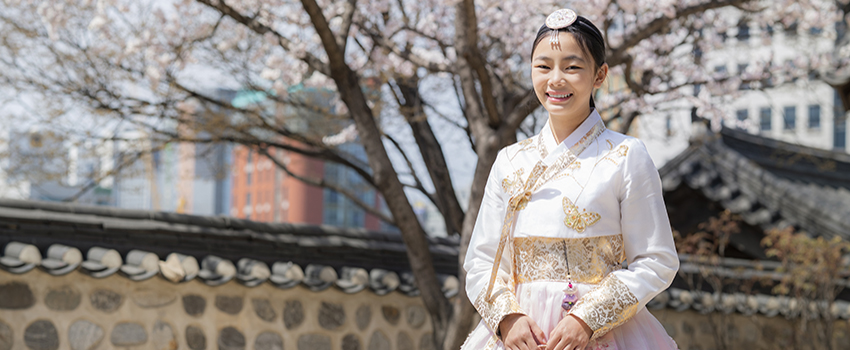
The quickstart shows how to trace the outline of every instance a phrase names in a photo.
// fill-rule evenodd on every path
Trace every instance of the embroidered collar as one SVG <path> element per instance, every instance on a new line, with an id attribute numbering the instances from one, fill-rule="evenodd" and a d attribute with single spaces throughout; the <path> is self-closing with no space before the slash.
<path id="1" fill-rule="evenodd" d="M 548 120 L 537 137 L 537 147 L 541 157 L 547 164 L 551 164 L 551 160 L 547 161 L 547 157 L 552 153 L 561 153 L 566 151 L 580 141 L 598 123 L 602 122 L 602 118 L 595 109 L 592 109 L 590 115 L 567 137 L 558 145 L 550 126 L 550 121 Z"/>

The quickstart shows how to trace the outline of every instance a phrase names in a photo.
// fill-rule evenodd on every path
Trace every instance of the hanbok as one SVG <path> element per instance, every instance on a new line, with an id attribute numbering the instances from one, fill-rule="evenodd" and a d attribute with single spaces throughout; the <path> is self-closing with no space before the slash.
<path id="1" fill-rule="evenodd" d="M 521 313 L 530 316 L 548 336 L 562 318 L 571 313 L 584 321 L 594 331 L 586 349 L 677 349 L 676 345 L 656 318 L 645 309 L 646 303 L 669 286 L 680 267 L 663 198 L 659 174 L 641 141 L 606 129 L 598 113 L 593 110 L 584 122 L 559 145 L 548 124 L 536 135 L 501 150 L 490 172 L 483 199 L 463 266 L 467 273 L 466 292 L 483 319 L 462 345 L 462 350 L 505 349 L 497 330 L 499 323 L 509 314 Z M 569 282 L 577 289 L 578 300 L 567 312 L 561 305 Z"/>

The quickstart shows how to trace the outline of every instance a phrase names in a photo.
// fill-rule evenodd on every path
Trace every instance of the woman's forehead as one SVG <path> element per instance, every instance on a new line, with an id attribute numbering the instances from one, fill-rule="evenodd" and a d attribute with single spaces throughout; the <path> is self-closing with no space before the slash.
<path id="1" fill-rule="evenodd" d="M 559 32 L 559 40 L 557 44 L 552 43 L 549 39 L 544 39 L 540 41 L 534 51 L 533 60 L 543 59 L 544 60 L 564 60 L 569 59 L 587 61 L 585 52 L 572 34 L 567 32 Z"/>

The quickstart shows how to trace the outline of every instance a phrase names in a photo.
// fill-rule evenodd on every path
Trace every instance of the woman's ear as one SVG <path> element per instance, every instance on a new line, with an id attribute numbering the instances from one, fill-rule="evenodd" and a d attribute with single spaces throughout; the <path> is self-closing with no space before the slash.
<path id="1" fill-rule="evenodd" d="M 600 88 L 607 76 L 609 67 L 608 67 L 607 63 L 603 63 L 597 70 L 596 75 L 596 77 L 594 81 L 594 87 L 596 88 Z"/>

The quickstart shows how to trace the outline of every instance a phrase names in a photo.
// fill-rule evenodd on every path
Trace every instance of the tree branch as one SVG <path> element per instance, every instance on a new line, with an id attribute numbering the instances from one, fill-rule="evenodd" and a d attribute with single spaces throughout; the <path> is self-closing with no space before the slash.
<path id="1" fill-rule="evenodd" d="M 505 119 L 505 122 L 502 126 L 502 128 L 516 130 L 519 126 L 539 105 L 538 99 L 533 89 L 528 89 L 521 95 L 522 97 L 517 103 Z"/>
<path id="2" fill-rule="evenodd" d="M 343 20 L 341 26 L 341 32 L 337 39 L 338 44 L 342 49 L 344 53 L 345 49 L 346 51 L 347 41 L 353 21 L 354 15 L 356 11 L 356 0 L 347 0 L 344 5 L 344 11 L 341 17 Z"/>
<path id="3" fill-rule="evenodd" d="M 389 43 L 382 34 L 374 30 L 369 29 L 362 25 L 360 27 L 362 32 L 371 38 L 375 45 L 380 47 L 419 67 L 424 68 L 431 72 L 452 72 L 452 68 L 448 64 L 430 61 L 423 58 L 407 49 L 402 50 L 397 46 Z"/>
<path id="4" fill-rule="evenodd" d="M 427 120 L 427 116 L 424 111 L 418 89 L 418 80 L 413 77 L 408 79 L 396 79 L 396 86 L 402 95 L 403 101 L 398 101 L 401 106 L 400 111 L 404 116 L 412 130 L 414 138 L 418 146 L 435 189 L 436 204 L 446 220 L 446 226 L 458 234 L 461 230 L 464 213 L 457 199 L 448 168 L 442 149 Z"/>
<path id="5" fill-rule="evenodd" d="M 195 0 L 209 7 L 214 9 L 227 16 L 244 25 L 259 35 L 272 34 L 283 48 L 291 52 L 292 42 L 287 38 L 273 29 L 263 24 L 257 18 L 250 18 L 240 13 L 235 9 L 225 3 L 225 1 L 215 0 Z M 327 76 L 330 76 L 330 69 L 326 63 L 311 53 L 306 52 L 296 56 L 301 60 L 308 64 L 311 68 Z"/>
<path id="6" fill-rule="evenodd" d="M 281 161 L 269 153 L 267 148 L 263 147 L 258 147 L 258 152 L 271 160 L 277 166 L 290 176 L 300 181 L 313 186 L 330 189 L 344 196 L 350 200 L 356 205 L 385 222 L 394 225 L 396 224 L 393 218 L 361 200 L 357 195 L 345 188 L 335 183 L 327 181 L 323 178 L 316 179 L 300 175 L 294 173 Z"/>
<path id="7" fill-rule="evenodd" d="M 500 120 L 497 105 L 494 94 L 494 90 L 485 60 L 478 45 L 478 22 L 475 10 L 474 0 L 461 0 L 457 6 L 458 12 L 456 16 L 462 21 L 462 25 L 456 29 L 459 31 L 457 44 L 458 56 L 463 56 L 478 78 L 479 85 L 481 90 L 480 96 L 484 106 L 488 123 L 491 128 L 495 128 L 500 124 Z M 465 96 L 474 96 L 467 93 Z"/>
<path id="8" fill-rule="evenodd" d="M 626 35 L 623 43 L 618 48 L 612 48 L 611 53 L 607 58 L 608 64 L 612 67 L 623 63 L 626 58 L 625 54 L 631 48 L 650 37 L 661 32 L 665 28 L 674 21 L 699 13 L 705 12 L 706 10 L 720 8 L 728 6 L 736 6 L 753 0 L 715 0 L 704 3 L 683 8 L 677 10 L 676 15 L 672 18 L 662 15 L 644 26 L 632 34 Z"/>
<path id="9" fill-rule="evenodd" d="M 403 157 L 410 171 L 411 176 L 414 178 L 414 185 L 406 185 L 407 187 L 415 189 L 423 193 L 436 207 L 437 203 L 432 194 L 425 190 L 420 179 L 413 166 L 412 162 L 402 148 L 397 140 L 388 135 L 384 136 L 391 142 Z"/>

